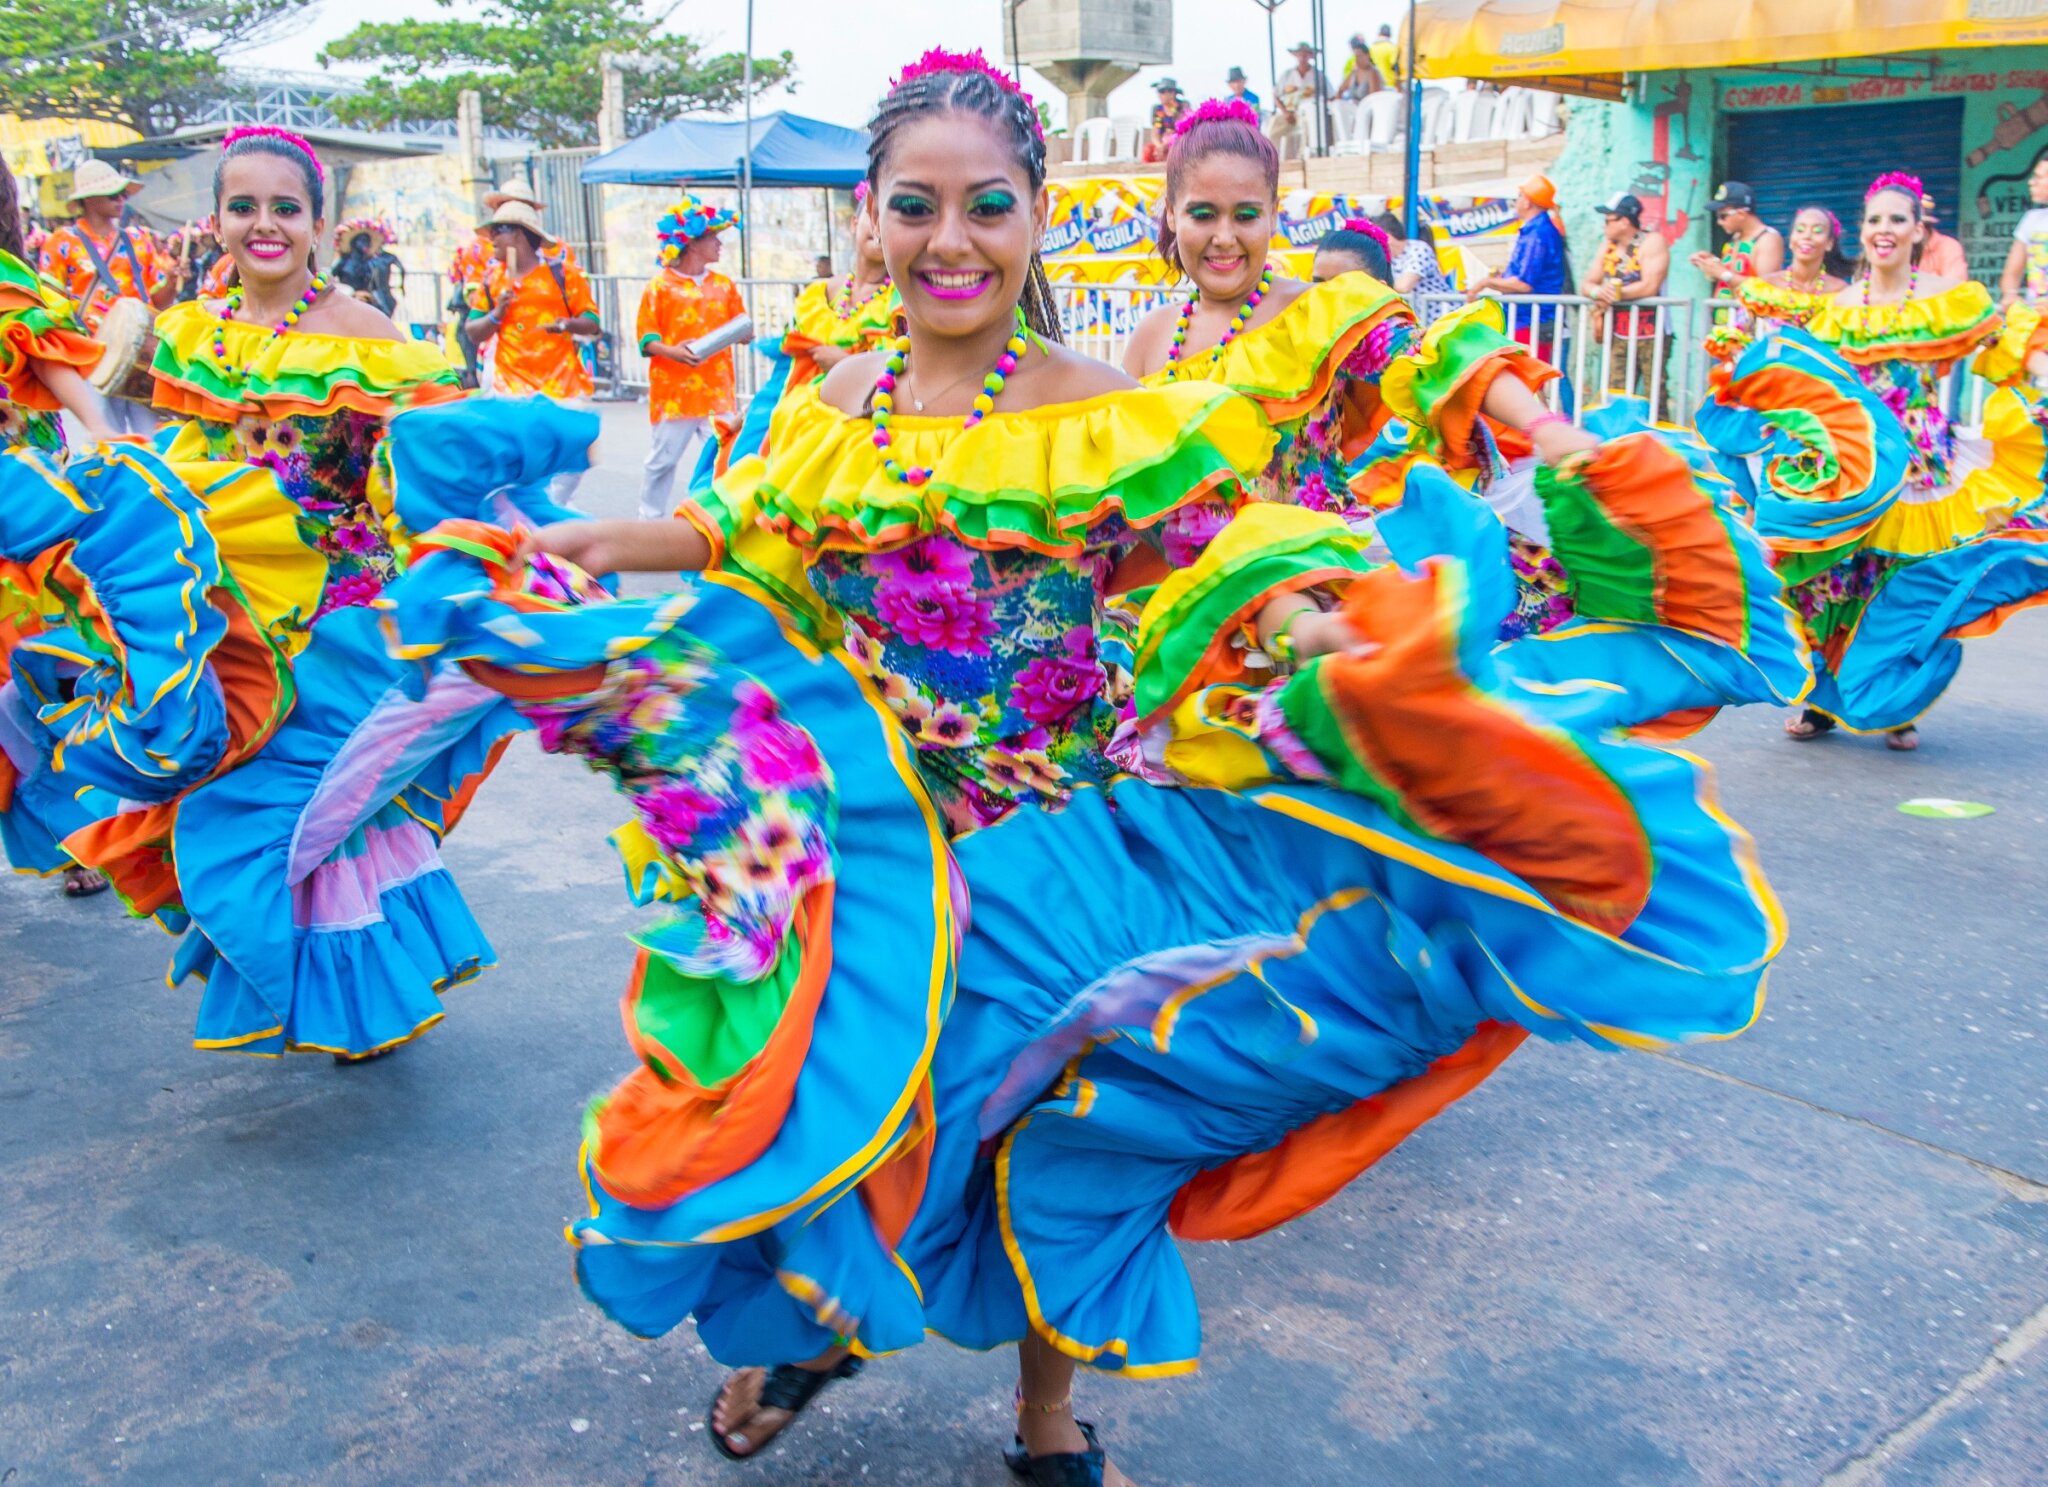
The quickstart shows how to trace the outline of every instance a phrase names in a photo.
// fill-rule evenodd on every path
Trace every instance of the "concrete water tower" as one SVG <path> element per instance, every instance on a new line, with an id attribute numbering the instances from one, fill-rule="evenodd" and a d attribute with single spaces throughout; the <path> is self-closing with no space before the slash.
<path id="1" fill-rule="evenodd" d="M 1172 61 L 1172 0 L 1004 0 L 1006 59 L 1032 68 L 1060 88 L 1067 98 L 1067 127 L 1071 132 L 1087 119 L 1106 115 L 1108 94 L 1143 68 Z"/>

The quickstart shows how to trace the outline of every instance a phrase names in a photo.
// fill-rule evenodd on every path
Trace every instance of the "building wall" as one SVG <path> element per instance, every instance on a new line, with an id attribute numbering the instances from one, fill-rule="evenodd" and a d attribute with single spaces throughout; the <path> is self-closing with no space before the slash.
<path id="1" fill-rule="evenodd" d="M 1554 173 L 1566 211 L 1576 269 L 1582 265 L 1581 246 L 1596 243 L 1601 228 L 1595 207 L 1615 190 L 1632 190 L 1646 202 L 1645 225 L 1663 231 L 1674 247 L 1673 293 L 1703 294 L 1706 282 L 1683 261 L 1694 250 L 1711 247 L 1710 194 L 1718 175 L 1715 119 L 1726 114 L 1839 105 L 1847 129 L 1857 108 L 1874 104 L 1961 96 L 1964 102 L 1963 201 L 1943 204 L 1945 228 L 1963 241 L 1975 276 L 1995 286 L 2018 218 L 2028 205 L 2024 179 L 2036 156 L 2048 151 L 2048 51 L 2038 47 L 1972 49 L 1935 55 L 1933 68 L 1913 77 L 1859 78 L 1756 69 L 1683 71 L 1643 74 L 1641 98 L 1617 105 L 1575 100 L 1570 107 L 1565 147 Z M 1788 140 L 1788 148 L 1825 148 L 1825 137 Z M 1905 71 L 1903 59 L 1893 59 L 1893 71 Z"/>

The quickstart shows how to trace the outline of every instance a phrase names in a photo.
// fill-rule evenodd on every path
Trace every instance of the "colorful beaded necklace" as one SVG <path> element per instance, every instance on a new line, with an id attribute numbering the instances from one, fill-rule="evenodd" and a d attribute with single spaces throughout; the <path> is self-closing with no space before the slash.
<path id="1" fill-rule="evenodd" d="M 1246 327 L 1251 316 L 1271 289 L 1274 277 L 1273 268 L 1268 264 L 1247 300 L 1234 317 L 1220 341 L 1207 353 L 1212 360 L 1220 357 L 1224 351 Z M 1183 359 L 1193 316 L 1202 299 L 1198 292 L 1188 298 L 1180 310 L 1167 358 L 1169 370 L 1177 368 Z"/>
<path id="2" fill-rule="evenodd" d="M 1912 301 L 1916 292 L 1920 271 L 1919 263 L 1914 263 L 1911 268 L 1907 287 L 1900 303 L 1902 305 Z M 1874 277 L 1874 270 L 1867 265 L 1862 280 L 1864 307 L 1871 307 L 1871 288 Z"/>
<path id="3" fill-rule="evenodd" d="M 837 317 L 843 321 L 852 319 L 858 313 L 888 294 L 893 286 L 890 278 L 886 275 L 872 294 L 856 304 L 854 297 L 856 286 L 855 276 L 850 273 L 846 278 L 844 287 L 834 307 Z"/>
<path id="4" fill-rule="evenodd" d="M 883 470 L 893 479 L 912 487 L 921 487 L 931 479 L 932 469 L 925 467 L 904 467 L 889 454 L 894 442 L 890 429 L 894 415 L 894 390 L 907 365 L 911 342 L 908 334 L 897 338 L 872 396 L 873 444 L 882 455 Z M 994 411 L 994 402 L 1028 348 L 1028 328 L 1019 311 L 1017 325 L 993 371 L 986 375 L 963 426 L 963 432 L 975 427 Z"/>
<path id="5" fill-rule="evenodd" d="M 230 368 L 225 347 L 226 327 L 232 322 L 243 300 L 243 287 L 238 285 L 228 291 L 223 301 L 211 348 L 214 361 L 223 371 L 246 376 L 246 368 Z M 285 317 L 273 327 L 271 334 L 273 340 L 291 330 L 306 310 L 310 308 L 326 290 L 330 282 L 326 275 L 315 273 L 306 290 Z"/>

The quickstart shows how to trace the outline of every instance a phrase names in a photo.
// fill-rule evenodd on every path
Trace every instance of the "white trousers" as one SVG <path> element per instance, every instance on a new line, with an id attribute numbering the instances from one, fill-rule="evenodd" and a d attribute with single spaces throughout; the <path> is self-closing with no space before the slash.
<path id="1" fill-rule="evenodd" d="M 693 472 L 701 443 L 712 431 L 709 417 L 668 419 L 652 425 L 650 451 L 645 465 L 638 514 L 642 519 L 654 520 L 671 515 L 675 509 L 672 488 L 677 467 Z"/>

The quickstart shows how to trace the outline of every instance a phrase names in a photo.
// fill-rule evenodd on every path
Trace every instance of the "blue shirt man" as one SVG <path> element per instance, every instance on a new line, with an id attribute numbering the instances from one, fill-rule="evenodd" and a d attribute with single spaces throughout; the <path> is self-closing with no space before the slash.
<path id="1" fill-rule="evenodd" d="M 1516 210 L 1522 222 L 1510 260 L 1503 271 L 1480 280 L 1468 290 L 1468 298 L 1475 298 L 1489 289 L 1501 294 L 1561 295 L 1570 291 L 1565 239 L 1554 217 L 1556 203 L 1555 188 L 1547 178 L 1539 175 L 1526 182 L 1518 192 Z M 1533 323 L 1547 329 L 1557 314 L 1555 305 L 1536 308 Z M 1521 318 L 1515 338 L 1528 344 L 1530 319 Z"/>

